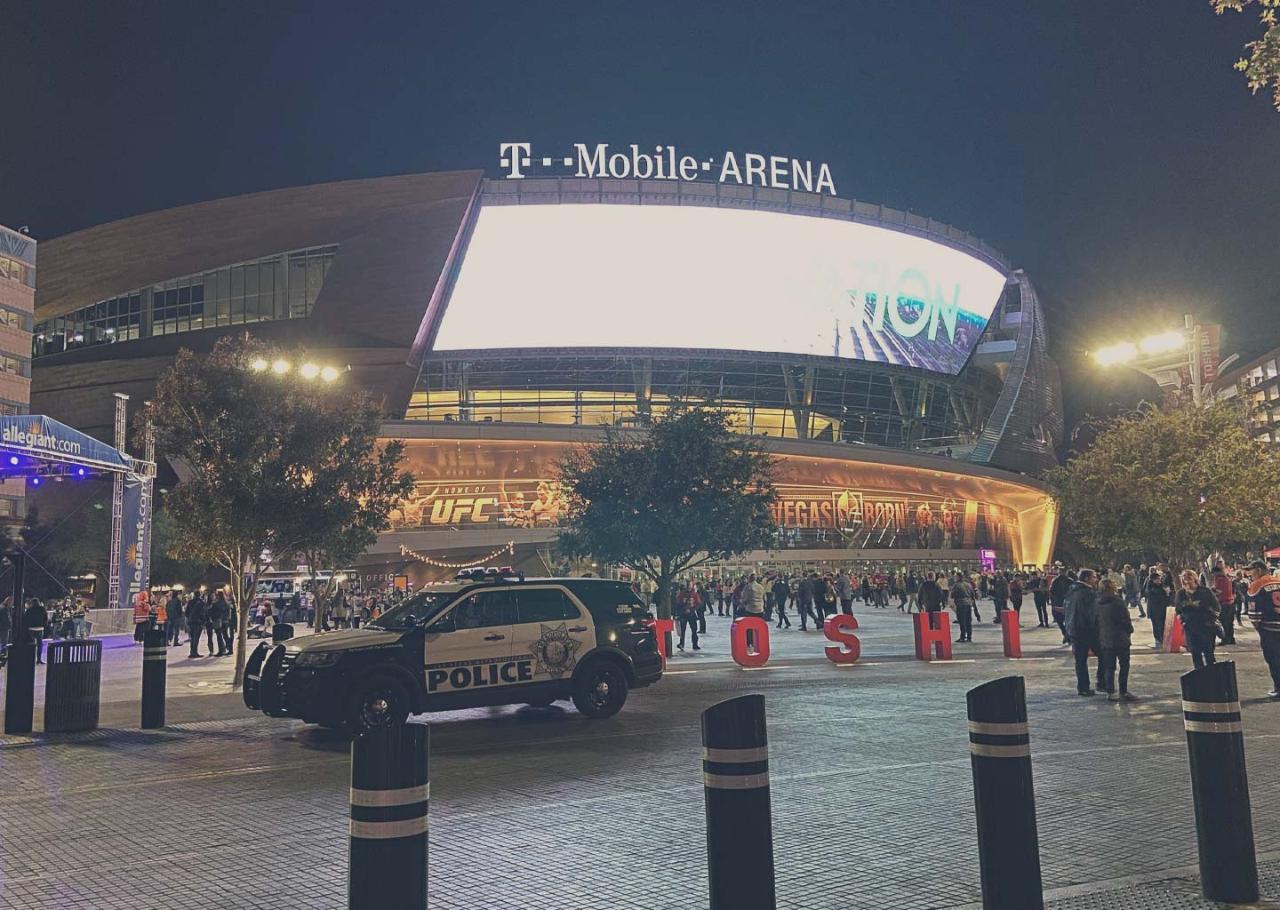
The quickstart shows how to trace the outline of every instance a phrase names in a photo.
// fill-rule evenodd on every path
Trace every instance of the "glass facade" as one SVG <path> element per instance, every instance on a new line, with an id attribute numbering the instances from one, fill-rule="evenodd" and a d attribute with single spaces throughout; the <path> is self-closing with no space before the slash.
<path id="1" fill-rule="evenodd" d="M 424 361 L 406 419 L 446 422 L 508 422 L 569 425 L 642 425 L 680 399 L 712 400 L 733 414 L 735 426 L 742 432 L 785 438 L 803 438 L 908 448 L 958 445 L 975 439 L 998 391 L 998 379 L 980 374 L 958 381 L 878 368 L 718 356 L 654 356 L 619 354 L 433 355 Z"/>
<path id="2" fill-rule="evenodd" d="M 35 324 L 32 356 L 39 357 L 83 346 L 111 343 L 217 327 L 309 316 L 334 259 L 338 246 L 332 245 L 287 252 L 169 280 L 116 295 L 66 315 Z"/>
<path id="3" fill-rule="evenodd" d="M 19 282 L 31 288 L 35 288 L 35 268 L 16 259 L 0 254 L 0 278 L 5 278 Z"/>

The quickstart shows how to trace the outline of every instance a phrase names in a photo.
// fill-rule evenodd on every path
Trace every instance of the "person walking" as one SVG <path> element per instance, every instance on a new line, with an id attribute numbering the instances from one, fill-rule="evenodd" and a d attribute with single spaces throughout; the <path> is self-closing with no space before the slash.
<path id="1" fill-rule="evenodd" d="M 183 619 L 183 613 L 181 600 L 176 590 L 171 590 L 166 603 L 166 615 L 165 634 L 166 645 L 178 647 Z"/>
<path id="2" fill-rule="evenodd" d="M 685 650 L 686 630 L 690 630 L 693 650 L 700 650 L 696 605 L 696 589 L 687 583 L 681 585 L 676 595 L 676 613 L 679 625 L 678 651 Z"/>
<path id="3" fill-rule="evenodd" d="M 197 658 L 201 656 L 198 650 L 201 636 L 205 630 L 208 619 L 206 603 L 202 593 L 198 591 L 188 603 L 185 610 L 188 640 L 190 647 L 189 658 Z M 212 654 L 212 634 L 209 638 L 209 653 Z"/>
<path id="4" fill-rule="evenodd" d="M 1032 594 L 1038 620 L 1038 628 L 1048 628 L 1050 624 L 1048 607 L 1049 599 L 1049 592 L 1044 576 L 1038 571 L 1034 571 L 1029 579 L 1028 587 Z"/>
<path id="5" fill-rule="evenodd" d="M 995 615 L 993 619 L 993 624 L 999 624 L 1001 620 L 1001 613 L 1007 609 L 1010 592 L 1010 585 L 1005 573 L 997 571 L 992 578 L 990 590 L 994 605 Z"/>
<path id="6" fill-rule="evenodd" d="M 743 592 L 744 600 L 744 610 L 746 615 L 764 617 L 764 587 L 754 573 L 748 576 Z"/>
<path id="7" fill-rule="evenodd" d="M 1219 605 L 1220 631 L 1222 644 L 1235 644 L 1234 633 L 1234 621 L 1236 610 L 1236 598 L 1235 589 L 1232 578 L 1226 572 L 1223 562 L 1216 562 L 1213 568 L 1211 580 L 1212 588 Z"/>
<path id="8" fill-rule="evenodd" d="M 781 629 L 785 622 L 786 628 L 791 629 L 791 623 L 785 612 L 786 605 L 790 594 L 789 586 L 785 578 L 780 573 L 775 579 L 772 586 L 774 601 L 777 617 L 777 628 Z"/>
<path id="9" fill-rule="evenodd" d="M 1164 633 L 1168 609 L 1172 602 L 1171 578 L 1158 566 L 1153 566 L 1150 570 L 1144 588 L 1147 610 L 1147 617 L 1150 621 L 1154 642 L 1154 648 L 1158 650 L 1163 647 Z"/>
<path id="10" fill-rule="evenodd" d="M 1069 644 L 1070 640 L 1065 626 L 1065 599 L 1074 581 L 1070 573 L 1058 566 L 1058 570 L 1049 587 L 1049 598 L 1053 620 L 1058 626 L 1063 638 L 1063 644 Z"/>
<path id="11" fill-rule="evenodd" d="M 31 639 L 35 644 L 35 650 L 36 664 L 43 664 L 42 655 L 43 640 L 48 622 L 48 613 L 38 599 L 30 599 L 24 613 L 25 624 Z"/>
<path id="12" fill-rule="evenodd" d="M 908 613 L 912 612 L 912 608 L 919 609 L 918 602 L 918 596 L 920 580 L 913 568 L 907 576 L 905 585 L 908 603 L 907 608 Z"/>
<path id="13" fill-rule="evenodd" d="M 1072 585 L 1066 597 L 1065 610 L 1065 628 L 1071 644 L 1075 667 L 1077 691 L 1080 696 L 1091 696 L 1097 693 L 1091 686 L 1088 662 L 1090 651 L 1099 654 L 1097 615 L 1096 611 L 1098 575 L 1093 569 L 1081 569 L 1076 582 Z M 1103 686 L 1101 658 L 1096 672 L 1099 686 Z"/>
<path id="14" fill-rule="evenodd" d="M 810 576 L 801 578 L 797 587 L 796 596 L 797 610 L 800 622 L 800 631 L 808 631 L 807 620 L 812 619 L 816 631 L 821 628 L 821 621 L 816 614 L 814 605 L 815 577 Z"/>
<path id="15" fill-rule="evenodd" d="M 1214 654 L 1218 629 L 1218 601 L 1212 591 L 1201 583 L 1198 574 L 1190 568 L 1181 573 L 1181 588 L 1175 597 L 1174 604 L 1177 616 L 1181 620 L 1188 649 L 1191 653 L 1194 667 L 1198 669 L 1216 663 Z"/>
<path id="16" fill-rule="evenodd" d="M 854 591 L 852 582 L 845 570 L 841 569 L 837 574 L 835 580 L 835 592 L 840 604 L 840 612 L 847 614 L 852 614 L 853 595 Z"/>
<path id="17" fill-rule="evenodd" d="M 938 612 L 944 607 L 943 596 L 943 590 L 937 581 L 933 572 L 928 572 L 920 586 L 919 600 L 922 611 L 929 613 Z"/>
<path id="18" fill-rule="evenodd" d="M 1280 699 L 1280 578 L 1270 573 L 1266 562 L 1260 559 L 1250 564 L 1251 581 L 1246 591 L 1250 603 L 1249 616 L 1259 634 L 1261 646 L 1274 686 L 1267 696 L 1274 699 Z"/>
<path id="19" fill-rule="evenodd" d="M 1014 575 L 1009 584 L 1009 593 L 1011 606 L 1012 610 L 1016 613 L 1020 623 L 1020 612 L 1023 600 L 1024 592 L 1023 574 L 1019 573 Z"/>
<path id="20" fill-rule="evenodd" d="M 1128 686 L 1131 654 L 1131 636 L 1134 629 L 1128 606 L 1113 580 L 1108 578 L 1100 584 L 1096 609 L 1097 613 L 1098 637 L 1103 673 L 1103 687 L 1111 701 L 1133 701 L 1138 699 L 1129 692 Z M 1117 689 L 1117 666 L 1119 671 Z"/>
<path id="21" fill-rule="evenodd" d="M 220 589 L 215 592 L 213 600 L 209 607 L 206 624 L 209 635 L 209 645 L 210 655 L 219 657 L 225 656 L 228 652 L 225 646 L 224 637 L 224 631 L 229 619 L 228 608 L 224 592 Z M 217 645 L 217 654 L 213 654 L 215 638 Z"/>
<path id="22" fill-rule="evenodd" d="M 950 587 L 950 596 L 956 617 L 959 630 L 959 636 L 956 642 L 972 642 L 972 612 L 976 599 L 976 593 L 971 583 L 963 574 L 957 573 Z"/>
<path id="23" fill-rule="evenodd" d="M 1136 608 L 1140 618 L 1145 616 L 1141 600 L 1141 594 L 1139 577 L 1132 564 L 1125 564 L 1123 568 L 1124 588 L 1123 593 L 1126 604 L 1129 608 Z"/>

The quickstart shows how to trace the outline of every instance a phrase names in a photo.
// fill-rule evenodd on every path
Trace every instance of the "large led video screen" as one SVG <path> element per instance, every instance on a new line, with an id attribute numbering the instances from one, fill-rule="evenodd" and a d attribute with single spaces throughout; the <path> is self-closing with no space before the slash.
<path id="1" fill-rule="evenodd" d="M 987 324 L 1006 278 L 997 269 L 969 255 L 930 240 L 864 224 L 783 213 L 692 206 L 583 204 L 527 204 L 481 208 L 434 344 L 434 350 L 590 347 L 696 348 L 826 356 L 906 366 L 953 374 L 963 367 Z"/>

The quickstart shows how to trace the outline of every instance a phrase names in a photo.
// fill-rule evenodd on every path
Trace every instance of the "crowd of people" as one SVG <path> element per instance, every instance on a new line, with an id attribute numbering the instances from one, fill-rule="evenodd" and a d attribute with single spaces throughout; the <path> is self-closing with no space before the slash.
<path id="1" fill-rule="evenodd" d="M 1191 568 L 1176 574 L 1165 564 L 1118 567 L 1104 572 L 1088 568 L 1069 571 L 1058 563 L 1044 571 L 903 571 L 767 572 L 681 581 L 673 591 L 672 610 L 678 631 L 677 648 L 683 651 L 688 640 L 696 651 L 709 614 L 721 616 L 759 615 L 779 629 L 792 629 L 788 608 L 793 607 L 800 631 L 820 631 L 827 615 L 851 611 L 855 600 L 870 608 L 929 613 L 951 609 L 958 629 L 957 643 L 972 642 L 973 621 L 981 622 L 980 601 L 992 601 L 992 622 L 998 625 L 1005 610 L 1020 615 L 1028 598 L 1035 607 L 1037 628 L 1057 628 L 1075 661 L 1077 692 L 1084 697 L 1103 692 L 1117 702 L 1137 699 L 1129 689 L 1134 616 L 1149 620 L 1153 649 L 1165 648 L 1170 607 L 1179 622 L 1195 668 L 1214 663 L 1216 643 L 1234 644 L 1234 630 L 1248 619 L 1257 629 L 1273 684 L 1269 697 L 1280 698 L 1280 576 L 1273 576 L 1265 562 L 1258 559 L 1246 570 L 1229 571 L 1220 561 L 1207 574 Z M 1089 675 L 1089 656 L 1096 656 L 1095 673 Z"/>

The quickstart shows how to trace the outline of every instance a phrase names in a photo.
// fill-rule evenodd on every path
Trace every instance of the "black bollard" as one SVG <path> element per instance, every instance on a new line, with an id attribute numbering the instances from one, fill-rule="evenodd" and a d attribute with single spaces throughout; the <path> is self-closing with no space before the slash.
<path id="1" fill-rule="evenodd" d="M 1225 661 L 1192 671 L 1181 676 L 1184 722 L 1188 745 L 1203 897 L 1209 900 L 1230 903 L 1252 903 L 1258 900 L 1259 891 L 1241 715 L 1234 662 Z"/>
<path id="2" fill-rule="evenodd" d="M 702 712 L 703 761 L 710 896 L 710 910 L 776 910 L 770 791 L 764 700 L 763 695 L 747 695 L 721 702 Z"/>
<path id="3" fill-rule="evenodd" d="M 27 628 L 24 605 L 24 585 L 25 555 L 21 551 L 5 554 L 5 562 L 12 568 L 14 575 L 12 593 L 12 643 L 8 651 L 5 700 L 5 733 L 11 735 L 30 734 L 33 728 L 35 686 L 36 642 Z"/>
<path id="4" fill-rule="evenodd" d="M 976 811 L 983 906 L 984 910 L 1042 910 L 1044 904 L 1024 684 L 1022 676 L 999 678 L 967 692 L 969 738 Z"/>
<path id="5" fill-rule="evenodd" d="M 370 731 L 355 738 L 352 744 L 348 894 L 348 910 L 423 910 L 427 900 L 429 776 L 429 734 L 427 725 L 410 723 Z"/>
<path id="6" fill-rule="evenodd" d="M 142 680 L 141 725 L 143 729 L 155 729 L 165 726 L 165 709 L 168 648 L 164 628 L 148 630 L 144 635 L 144 646 Z"/>

